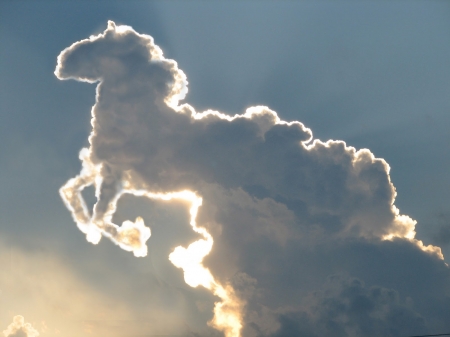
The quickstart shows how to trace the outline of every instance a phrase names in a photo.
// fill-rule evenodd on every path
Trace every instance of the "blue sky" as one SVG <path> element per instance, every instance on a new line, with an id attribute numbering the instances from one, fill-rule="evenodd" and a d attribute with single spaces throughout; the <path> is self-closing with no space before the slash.
<path id="1" fill-rule="evenodd" d="M 266 105 L 286 121 L 298 120 L 312 130 L 314 138 L 322 140 L 342 140 L 357 149 L 368 148 L 376 157 L 385 159 L 390 167 L 390 178 L 397 191 L 395 205 L 405 214 L 418 221 L 416 238 L 441 247 L 446 259 L 450 251 L 450 180 L 447 173 L 450 162 L 450 136 L 448 132 L 450 101 L 450 5 L 445 2 L 306 1 L 229 1 L 113 2 L 1 1 L 0 6 L 0 153 L 1 211 L 0 226 L 2 263 L 10 268 L 1 285 L 0 325 L 6 328 L 14 315 L 22 315 L 37 326 L 42 336 L 52 336 L 58 330 L 68 336 L 71 328 L 78 336 L 107 333 L 111 327 L 86 324 L 88 314 L 81 304 L 64 317 L 54 316 L 42 294 L 52 290 L 30 288 L 28 281 L 40 274 L 27 266 L 38 265 L 50 275 L 60 269 L 61 280 L 84 294 L 89 298 L 96 298 L 102 311 L 112 297 L 125 316 L 147 310 L 132 290 L 127 293 L 122 287 L 149 290 L 158 305 L 161 323 L 176 317 L 172 330 L 163 330 L 171 324 L 159 324 L 157 329 L 137 328 L 131 333 L 215 334 L 207 325 L 214 300 L 204 289 L 192 289 L 185 285 L 181 273 L 165 260 L 175 242 L 189 243 L 193 235 L 185 227 L 186 209 L 170 205 L 154 207 L 137 200 L 127 199 L 122 213 L 135 217 L 137 210 L 157 219 L 150 243 L 155 246 L 153 267 L 144 259 L 136 259 L 103 240 L 97 247 L 89 244 L 77 229 L 58 194 L 59 188 L 80 170 L 78 154 L 91 132 L 90 111 L 95 101 L 95 84 L 58 80 L 54 74 L 57 56 L 74 42 L 105 31 L 108 20 L 131 26 L 139 33 L 151 35 L 166 57 L 176 61 L 187 77 L 189 91 L 184 101 L 199 111 L 214 109 L 230 115 L 241 114 L 250 106 Z M 356 287 L 352 277 L 364 283 L 358 289 L 365 297 L 377 286 L 398 291 L 402 307 L 414 288 L 400 278 L 382 280 L 371 274 L 383 272 L 375 266 L 373 270 L 352 266 L 331 267 L 314 254 L 309 261 L 318 261 L 317 273 L 323 280 L 335 273 L 346 273 L 333 296 L 344 296 L 346 287 Z M 249 300 L 249 312 L 261 312 L 257 305 L 268 307 L 274 322 L 265 335 L 289 336 L 290 318 L 303 323 L 316 337 L 330 332 L 317 330 L 320 324 L 306 317 L 332 317 L 324 304 L 329 293 L 300 280 L 298 304 L 314 290 L 328 294 L 314 299 L 315 313 L 278 316 L 282 303 L 276 308 L 263 301 Z M 438 328 L 450 328 L 444 319 L 435 322 L 424 314 L 429 309 L 425 296 L 414 301 L 416 315 L 425 315 L 424 331 L 439 333 Z M 263 290 L 270 286 L 259 279 L 264 275 L 238 264 L 231 268 L 259 281 Z M 449 284 L 436 296 L 448 299 L 435 311 L 448 312 Z M 369 261 L 376 261 L 378 255 L 365 248 Z M 149 284 L 143 285 L 140 275 L 147 275 Z M 404 253 L 406 264 L 415 259 Z M 385 248 L 395 255 L 399 247 Z M 211 263 L 226 263 L 216 256 Z M 152 241 L 157 232 L 163 239 Z M 42 300 L 28 300 L 26 293 L 31 296 Z M 345 257 L 344 248 L 336 256 Z M 11 284 L 20 284 L 10 292 Z M 306 269 L 307 260 L 299 263 Z M 428 261 L 416 269 L 426 268 Z M 243 330 L 249 336 L 255 331 Z M 441 276 L 443 285 L 448 276 Z M 112 278 L 118 280 L 105 286 Z"/>

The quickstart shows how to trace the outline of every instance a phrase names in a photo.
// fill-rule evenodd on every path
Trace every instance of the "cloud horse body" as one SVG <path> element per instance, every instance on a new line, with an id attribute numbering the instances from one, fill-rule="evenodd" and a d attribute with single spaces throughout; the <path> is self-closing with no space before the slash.
<path id="1" fill-rule="evenodd" d="M 97 82 L 96 102 L 92 109 L 92 131 L 89 139 L 90 147 L 79 152 L 84 167 L 79 175 L 68 181 L 61 189 L 61 195 L 79 227 L 87 236 L 88 242 L 97 243 L 103 235 L 137 256 L 145 256 L 147 252 L 146 242 L 151 233 L 141 218 L 118 225 L 111 222 L 119 198 L 126 193 L 164 200 L 179 199 L 187 200 L 191 206 L 191 226 L 202 237 L 186 248 L 177 247 L 170 257 L 173 263 L 184 270 L 186 282 L 192 286 L 203 285 L 221 298 L 215 308 L 215 316 L 211 324 L 224 332 L 229 337 L 239 336 L 242 324 L 243 301 L 238 298 L 224 276 L 214 277 L 212 272 L 203 265 L 203 258 L 210 253 L 213 243 L 211 232 L 220 225 L 217 208 L 225 207 L 230 200 L 242 197 L 253 205 L 270 200 L 276 207 L 291 211 L 295 223 L 302 228 L 304 237 L 340 238 L 353 236 L 376 240 L 403 238 L 434 254 L 441 255 L 438 247 L 426 246 L 414 238 L 415 221 L 400 214 L 394 205 L 395 191 L 389 177 L 389 167 L 384 160 L 375 158 L 367 149 L 358 151 L 341 141 L 313 141 L 311 131 L 298 122 L 284 122 L 269 108 L 261 106 L 248 108 L 244 114 L 231 116 L 214 111 L 198 112 L 188 104 L 178 104 L 188 91 L 186 77 L 173 60 L 165 59 L 162 52 L 150 36 L 138 34 L 131 27 L 115 25 L 111 20 L 102 34 L 75 43 L 60 53 L 55 74 L 60 79 L 73 79 L 92 83 Z M 97 200 L 91 215 L 81 195 L 82 188 L 95 184 Z M 281 232 L 269 229 L 266 234 L 276 236 Z M 196 223 L 198 211 L 202 220 L 202 227 Z"/>

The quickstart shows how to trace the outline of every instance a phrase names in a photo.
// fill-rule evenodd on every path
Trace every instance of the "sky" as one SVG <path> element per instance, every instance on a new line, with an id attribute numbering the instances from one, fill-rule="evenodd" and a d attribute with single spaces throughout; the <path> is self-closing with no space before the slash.
<path id="1" fill-rule="evenodd" d="M 7 337 L 64 336 L 124 337 L 133 336 L 315 337 L 404 336 L 450 333 L 450 220 L 449 203 L 450 123 L 450 4 L 443 1 L 94 1 L 5 1 L 0 1 L 0 228 L 0 330 Z"/>

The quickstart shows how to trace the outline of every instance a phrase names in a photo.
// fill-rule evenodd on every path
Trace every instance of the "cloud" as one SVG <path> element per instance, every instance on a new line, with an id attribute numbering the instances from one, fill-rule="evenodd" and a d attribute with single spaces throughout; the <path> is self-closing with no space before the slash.
<path id="1" fill-rule="evenodd" d="M 434 234 L 433 238 L 433 242 L 437 245 L 442 246 L 447 246 L 450 242 L 450 219 L 448 214 L 442 213 L 438 215 L 439 223 L 438 232 Z"/>
<path id="2" fill-rule="evenodd" d="M 445 246 L 449 244 L 450 242 L 450 226 L 446 225 L 448 226 L 443 226 L 439 228 L 439 232 L 438 233 L 434 238 L 435 243 L 441 246 Z"/>
<path id="3" fill-rule="evenodd" d="M 25 320 L 23 316 L 18 315 L 13 318 L 13 322 L 8 326 L 6 330 L 3 331 L 4 336 L 7 337 L 35 337 L 39 336 L 39 332 L 35 329 L 33 327 L 30 323 L 25 323 Z"/>
<path id="4" fill-rule="evenodd" d="M 305 334 L 316 336 L 404 336 L 424 333 L 426 329 L 426 323 L 424 318 L 414 310 L 411 298 L 401 299 L 397 291 L 377 286 L 366 287 L 363 281 L 356 279 L 335 276 L 330 278 L 324 289 L 315 292 L 308 297 L 303 310 L 296 310 L 292 309 L 278 315 L 281 327 L 273 336 L 299 336 Z"/>
<path id="5" fill-rule="evenodd" d="M 365 314 L 355 315 L 344 305 L 344 320 L 335 328 L 356 335 L 370 331 L 404 331 L 408 318 L 427 323 L 425 311 L 447 306 L 449 272 L 439 247 L 424 244 L 414 236 L 416 221 L 401 213 L 394 204 L 396 192 L 389 175 L 390 167 L 383 159 L 376 158 L 368 149 L 357 150 L 342 141 L 331 140 L 324 142 L 313 138 L 312 131 L 299 122 L 283 122 L 274 111 L 264 106 L 249 107 L 244 113 L 231 116 L 215 111 L 198 112 L 188 104 L 180 104 L 187 94 L 187 78 L 174 61 L 166 58 L 150 36 L 139 34 L 127 26 L 117 26 L 111 20 L 103 33 L 75 43 L 61 52 L 55 72 L 59 79 L 72 79 L 92 83 L 97 82 L 96 102 L 92 109 L 92 131 L 89 137 L 89 147 L 79 152 L 83 167 L 79 175 L 69 180 L 59 192 L 81 231 L 86 234 L 87 240 L 97 244 L 103 235 L 136 256 L 146 256 L 150 230 L 141 218 L 118 225 L 112 221 L 118 202 L 126 193 L 163 201 L 183 200 L 190 209 L 190 224 L 198 238 L 186 247 L 177 246 L 169 256 L 171 263 L 183 270 L 186 283 L 194 287 L 201 285 L 219 297 L 210 325 L 224 332 L 227 337 L 246 335 L 271 335 L 286 331 L 290 316 L 280 314 L 304 302 L 306 297 L 325 283 L 330 274 L 344 272 L 359 279 L 342 283 L 333 295 L 336 303 L 350 303 L 354 299 L 348 291 L 352 288 L 371 307 Z M 332 323 L 335 318 L 329 295 L 320 295 L 304 312 L 305 324 L 314 331 L 315 324 Z M 89 185 L 95 185 L 97 201 L 91 213 L 80 192 Z M 435 315 L 432 328 L 447 327 L 444 315 Z M 437 277 L 435 281 L 420 274 L 416 280 L 407 274 L 413 270 Z M 418 308 L 416 313 L 405 300 L 412 297 Z M 417 323 L 417 329 L 425 329 L 425 323 Z M 418 281 L 421 285 L 419 292 L 414 294 Z"/>
<path id="6" fill-rule="evenodd" d="M 237 276 L 240 281 L 232 282 L 239 296 L 246 301 L 243 336 L 268 336 L 273 334 L 281 336 L 302 335 L 324 335 L 318 327 L 323 323 L 315 323 L 307 313 L 313 303 L 304 301 L 312 293 L 326 287 L 328 276 L 337 273 L 344 273 L 366 284 L 365 288 L 379 287 L 398 292 L 401 305 L 409 298 L 412 310 L 423 318 L 425 322 L 416 331 L 446 331 L 450 328 L 449 321 L 450 298 L 449 294 L 450 276 L 449 269 L 437 255 L 425 252 L 413 241 L 400 238 L 385 240 L 352 237 L 332 238 L 315 233 L 309 234 L 306 226 L 284 204 L 268 199 L 259 200 L 251 198 L 241 191 L 224 200 L 218 192 L 209 198 L 205 195 L 205 199 L 220 202 L 221 208 L 214 207 L 214 211 L 221 226 L 216 235 L 215 247 L 206 260 L 214 275 L 233 279 Z M 396 323 L 395 331 L 407 331 L 412 325 L 403 320 Z M 355 316 L 353 324 L 363 324 L 364 317 Z M 243 271 L 246 275 L 244 283 L 239 276 Z M 359 330 L 355 330 L 354 335 L 365 335 Z M 298 334 L 288 333 L 294 328 L 298 330 Z M 317 308 L 326 302 L 315 302 Z M 379 320 L 388 320 L 386 315 Z"/>

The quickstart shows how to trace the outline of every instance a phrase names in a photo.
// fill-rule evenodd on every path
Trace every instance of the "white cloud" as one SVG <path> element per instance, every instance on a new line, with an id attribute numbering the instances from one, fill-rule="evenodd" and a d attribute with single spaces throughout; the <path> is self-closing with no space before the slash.
<path id="1" fill-rule="evenodd" d="M 178 103 L 187 94 L 187 78 L 174 61 L 165 58 L 150 36 L 138 34 L 132 28 L 109 23 L 104 33 L 75 43 L 60 53 L 55 73 L 58 78 L 99 83 L 91 123 L 93 127 L 89 140 L 90 148 L 81 150 L 82 172 L 61 188 L 61 194 L 79 227 L 91 243 L 98 243 L 102 235 L 138 256 L 146 256 L 150 229 L 140 220 L 118 226 L 112 221 L 118 200 L 126 193 L 162 200 L 184 199 L 191 204 L 191 226 L 201 237 L 187 248 L 177 247 L 170 256 L 174 265 L 183 269 L 186 282 L 192 286 L 203 285 L 222 299 L 215 305 L 215 315 L 210 324 L 231 337 L 239 336 L 241 324 L 245 323 L 243 332 L 250 334 L 246 324 L 253 326 L 258 333 L 269 334 L 286 329 L 281 320 L 261 330 L 270 320 L 248 320 L 258 307 L 271 317 L 296 303 L 302 303 L 304 297 L 324 282 L 330 273 L 345 271 L 371 284 L 378 282 L 392 284 L 401 271 L 390 265 L 393 275 L 378 279 L 367 273 L 356 276 L 372 252 L 379 258 L 389 251 L 394 262 L 406 253 L 405 261 L 426 269 L 426 262 L 433 266 L 429 274 L 450 276 L 439 247 L 427 246 L 415 238 L 415 220 L 401 214 L 394 204 L 396 193 L 389 175 L 389 166 L 383 159 L 375 158 L 368 149 L 357 150 L 341 141 L 323 142 L 312 137 L 312 132 L 301 123 L 281 121 L 275 112 L 264 106 L 251 107 L 241 115 L 230 116 L 216 111 L 197 112 L 191 105 Z M 260 295 L 246 298 L 239 297 L 243 292 L 233 288 L 233 275 L 244 273 L 257 282 Z M 97 200 L 92 215 L 81 198 L 81 189 L 95 184 Z M 410 291 L 412 279 L 403 284 L 385 287 L 401 293 Z M 426 307 L 424 289 L 421 294 L 409 294 L 423 299 L 421 315 Z M 359 256 L 354 261 L 345 257 L 352 248 Z M 319 264 L 314 266 L 298 254 L 308 255 Z M 291 281 L 298 278 L 297 273 L 304 275 L 301 287 Z M 448 288 L 441 284 L 435 290 L 444 296 Z M 333 260 L 328 271 L 321 266 L 328 264 L 327 258 Z M 372 265 L 373 269 L 383 273 L 381 265 Z M 419 256 L 421 260 L 415 263 L 411 256 Z M 424 288 L 433 287 L 428 281 Z M 319 301 L 316 306 L 326 305 Z"/>
<path id="2" fill-rule="evenodd" d="M 25 323 L 25 320 L 23 316 L 17 315 L 13 318 L 13 322 L 8 326 L 6 330 L 3 331 L 4 336 L 7 337 L 35 337 L 39 336 L 39 332 L 35 329 L 33 327 L 30 323 Z"/>

